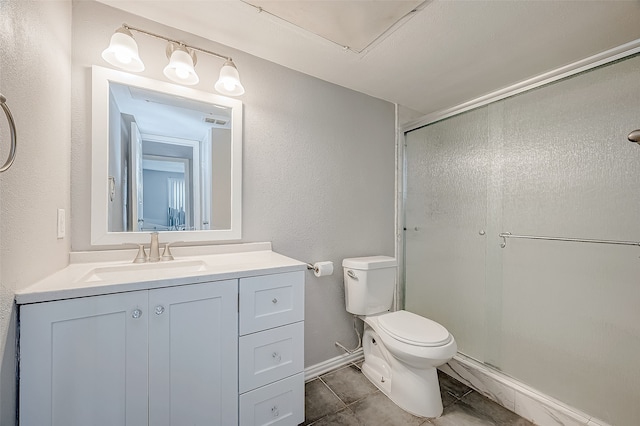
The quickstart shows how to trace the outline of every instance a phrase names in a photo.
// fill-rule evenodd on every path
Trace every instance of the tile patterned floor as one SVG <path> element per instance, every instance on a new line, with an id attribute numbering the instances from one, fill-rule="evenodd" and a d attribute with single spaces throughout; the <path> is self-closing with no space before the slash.
<path id="1" fill-rule="evenodd" d="M 465 385 L 439 372 L 439 377 L 444 409 L 443 416 L 433 419 L 413 416 L 399 408 L 381 392 L 360 372 L 359 365 L 353 364 L 324 375 L 307 383 L 305 387 L 305 402 L 306 418 L 303 425 L 324 426 L 488 426 L 533 426 L 533 424 L 481 395 Z"/>

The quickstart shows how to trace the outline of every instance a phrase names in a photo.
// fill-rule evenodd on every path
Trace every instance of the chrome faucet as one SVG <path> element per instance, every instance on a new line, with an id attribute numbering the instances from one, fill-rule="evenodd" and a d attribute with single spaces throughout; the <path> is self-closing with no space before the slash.
<path id="1" fill-rule="evenodd" d="M 158 232 L 153 232 L 150 234 L 151 238 L 149 254 L 148 261 L 151 262 L 156 262 L 160 261 L 159 245 L 158 238 Z"/>
<path id="2" fill-rule="evenodd" d="M 149 254 L 146 253 L 144 244 L 138 244 L 138 252 L 136 257 L 133 261 L 133 263 L 140 263 L 151 262 L 166 261 L 175 260 L 170 250 L 170 245 L 173 243 L 166 243 L 163 251 L 162 256 L 160 256 L 159 237 L 159 232 L 153 232 L 150 234 L 151 240 L 149 250 Z"/>

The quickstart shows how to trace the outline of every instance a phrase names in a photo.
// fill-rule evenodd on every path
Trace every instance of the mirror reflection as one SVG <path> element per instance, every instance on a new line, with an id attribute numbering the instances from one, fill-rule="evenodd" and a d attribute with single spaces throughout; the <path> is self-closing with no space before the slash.
<path id="1" fill-rule="evenodd" d="M 232 135 L 231 130 L 232 108 L 110 81 L 109 86 L 109 154 L 108 164 L 109 184 L 108 232 L 216 230 L 227 230 L 231 228 Z"/>

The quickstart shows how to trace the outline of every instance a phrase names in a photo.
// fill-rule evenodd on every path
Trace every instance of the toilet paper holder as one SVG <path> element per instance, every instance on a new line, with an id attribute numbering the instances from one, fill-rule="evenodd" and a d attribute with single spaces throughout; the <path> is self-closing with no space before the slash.
<path id="1" fill-rule="evenodd" d="M 316 277 L 320 277 L 330 275 L 332 275 L 333 271 L 333 262 L 328 261 L 318 262 L 313 264 L 307 263 L 307 270 L 313 270 Z"/>

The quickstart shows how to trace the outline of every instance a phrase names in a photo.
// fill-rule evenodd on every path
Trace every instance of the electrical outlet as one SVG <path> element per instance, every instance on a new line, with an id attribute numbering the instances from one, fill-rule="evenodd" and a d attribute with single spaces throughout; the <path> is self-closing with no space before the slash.
<path id="1" fill-rule="evenodd" d="M 66 228 L 65 209 L 58 209 L 57 214 L 57 238 L 60 239 L 65 238 Z"/>

